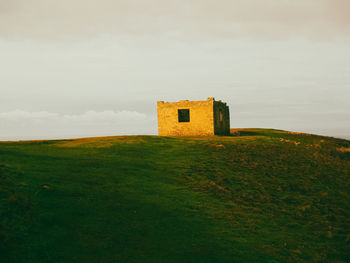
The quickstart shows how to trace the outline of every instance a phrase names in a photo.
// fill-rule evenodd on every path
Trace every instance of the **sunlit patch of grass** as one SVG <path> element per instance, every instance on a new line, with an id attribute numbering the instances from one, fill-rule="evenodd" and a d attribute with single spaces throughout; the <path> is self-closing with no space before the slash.
<path id="1" fill-rule="evenodd" d="M 107 137 L 95 137 L 76 139 L 72 139 L 59 141 L 56 145 L 56 146 L 61 147 L 76 147 L 95 148 L 99 148 L 110 147 L 116 144 L 123 143 L 131 144 L 134 143 L 140 143 L 145 141 L 145 139 L 141 136 L 111 136 Z"/>
<path id="2" fill-rule="evenodd" d="M 350 152 L 350 148 L 341 147 L 336 149 L 339 151 L 345 153 L 346 152 Z"/>

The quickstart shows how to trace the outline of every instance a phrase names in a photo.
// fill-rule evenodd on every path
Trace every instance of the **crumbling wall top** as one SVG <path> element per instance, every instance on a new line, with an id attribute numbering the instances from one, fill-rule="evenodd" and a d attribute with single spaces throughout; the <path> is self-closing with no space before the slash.
<path id="1" fill-rule="evenodd" d="M 213 97 L 208 97 L 206 100 L 200 101 L 183 100 L 182 100 L 174 102 L 173 102 L 157 101 L 158 104 L 176 103 L 181 102 L 200 102 L 207 101 L 211 101 L 215 102 L 215 101 L 215 98 Z M 225 104 L 227 103 L 221 101 L 221 100 L 217 101 L 216 102 L 219 102 Z"/>

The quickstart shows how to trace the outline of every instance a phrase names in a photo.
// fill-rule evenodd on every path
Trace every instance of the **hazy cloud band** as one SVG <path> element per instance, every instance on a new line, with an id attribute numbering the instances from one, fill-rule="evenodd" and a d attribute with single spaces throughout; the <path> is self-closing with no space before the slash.
<path id="1" fill-rule="evenodd" d="M 85 37 L 90 37 L 102 34 L 130 34 L 165 35 L 184 40 L 199 38 L 221 38 L 252 37 L 277 39 L 281 38 L 302 36 L 311 39 L 327 39 L 337 37 L 343 37 L 350 32 L 350 1 L 346 0 L 224 0 L 176 0 L 172 1 L 160 0 L 73 0 L 0 0 L 0 37 L 7 38 L 70 39 Z"/>

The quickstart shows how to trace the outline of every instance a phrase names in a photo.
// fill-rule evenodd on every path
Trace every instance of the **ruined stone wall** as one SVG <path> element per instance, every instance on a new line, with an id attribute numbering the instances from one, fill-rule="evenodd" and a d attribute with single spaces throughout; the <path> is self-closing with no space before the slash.
<path id="1" fill-rule="evenodd" d="M 214 134 L 217 135 L 230 135 L 230 121 L 229 108 L 226 104 L 226 103 L 219 101 L 214 101 Z"/>
<path id="2" fill-rule="evenodd" d="M 160 136 L 203 136 L 214 135 L 214 116 L 213 112 L 214 104 L 214 98 L 209 98 L 205 101 L 181 101 L 172 103 L 160 101 L 159 100 L 157 104 L 158 120 L 158 131 Z M 178 115 L 178 109 L 189 109 L 190 121 L 188 122 L 179 122 Z"/>

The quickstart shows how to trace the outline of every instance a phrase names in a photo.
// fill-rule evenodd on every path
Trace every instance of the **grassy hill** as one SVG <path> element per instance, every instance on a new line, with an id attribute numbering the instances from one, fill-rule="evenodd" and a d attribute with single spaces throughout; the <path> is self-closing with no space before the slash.
<path id="1" fill-rule="evenodd" d="M 271 262 L 350 262 L 350 141 L 332 138 L 274 130 L 256 129 L 239 130 L 240 136 L 224 137 L 197 137 L 175 138 L 148 136 L 107 137 L 69 140 L 13 142 L 0 142 L 0 262 Z"/>

